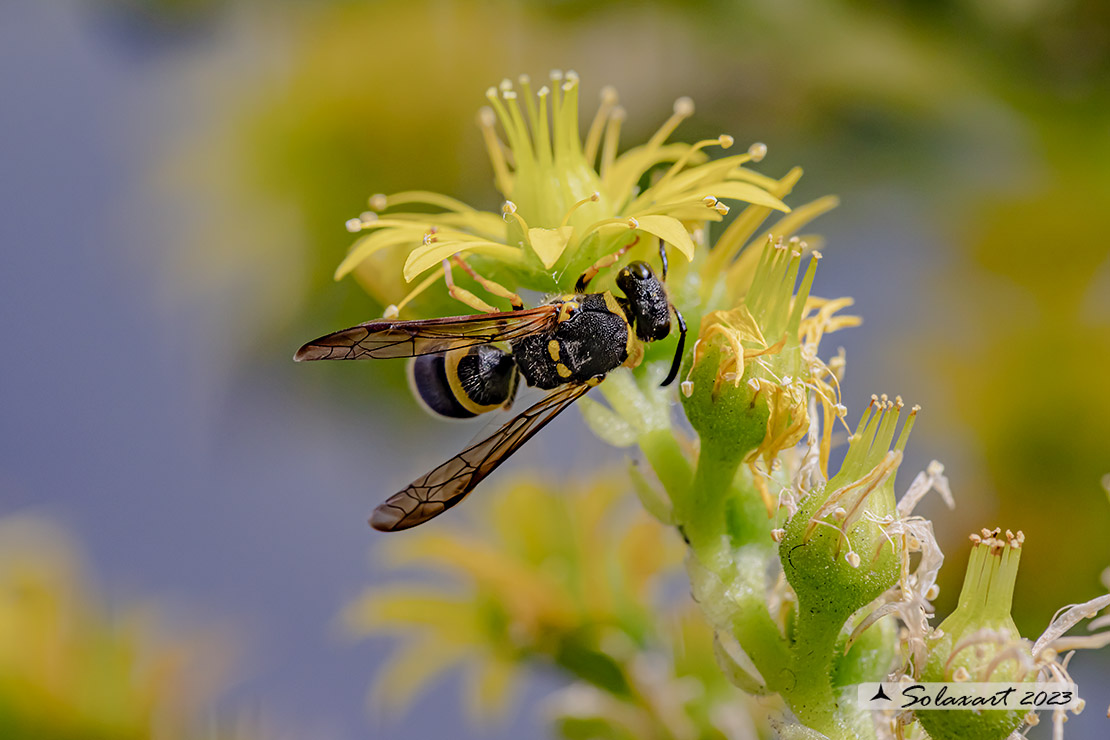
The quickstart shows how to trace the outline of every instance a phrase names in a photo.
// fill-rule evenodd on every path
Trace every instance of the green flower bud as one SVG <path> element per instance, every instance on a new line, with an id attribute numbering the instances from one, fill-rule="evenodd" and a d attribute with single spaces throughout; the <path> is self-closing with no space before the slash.
<path id="1" fill-rule="evenodd" d="M 811 493 L 785 526 L 780 546 L 780 556 L 787 579 L 799 597 L 800 611 L 815 611 L 840 626 L 854 612 L 876 598 L 896 583 L 900 567 L 901 543 L 886 533 L 885 528 L 897 516 L 893 481 L 918 408 L 912 410 L 893 449 L 891 445 L 903 406 L 900 398 L 891 403 L 885 396 L 873 399 L 852 439 L 841 470 L 823 487 Z"/>
<path id="2" fill-rule="evenodd" d="M 1035 679 L 1037 672 L 1034 667 L 1031 645 L 1021 638 L 1011 615 L 1013 593 L 1024 535 L 1007 531 L 1004 536 L 997 530 L 982 530 L 982 535 L 972 535 L 973 546 L 964 583 L 956 609 L 935 631 L 929 650 L 927 662 L 920 673 L 920 680 L 930 682 L 973 681 L 978 682 L 1019 682 Z M 1019 710 L 917 711 L 918 718 L 933 740 L 1004 740 L 1020 725 L 1025 713 Z"/>

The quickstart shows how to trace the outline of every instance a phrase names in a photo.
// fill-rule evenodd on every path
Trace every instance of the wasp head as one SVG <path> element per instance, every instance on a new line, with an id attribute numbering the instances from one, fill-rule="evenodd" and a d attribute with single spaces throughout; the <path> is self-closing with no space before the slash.
<path id="1" fill-rule="evenodd" d="M 669 334 L 671 327 L 668 298 L 664 284 L 655 274 L 649 265 L 642 261 L 636 261 L 629 264 L 618 273 L 615 283 L 626 296 L 628 310 L 638 338 L 643 341 L 648 342 L 664 339 Z"/>

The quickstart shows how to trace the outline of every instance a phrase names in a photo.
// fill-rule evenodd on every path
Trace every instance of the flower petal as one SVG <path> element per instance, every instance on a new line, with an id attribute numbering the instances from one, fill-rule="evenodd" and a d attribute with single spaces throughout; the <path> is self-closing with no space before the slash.
<path id="1" fill-rule="evenodd" d="M 541 260 L 545 268 L 549 269 L 556 263 L 563 253 L 573 233 L 573 226 L 564 226 L 555 228 L 531 228 L 528 232 L 529 241 L 533 250 Z"/>
<path id="2" fill-rule="evenodd" d="M 695 252 L 695 245 L 680 221 L 672 217 L 660 215 L 649 215 L 636 218 L 637 225 L 635 228 L 655 236 L 677 248 L 686 256 L 688 260 L 692 260 Z"/>
<path id="3" fill-rule="evenodd" d="M 408 283 L 428 269 L 457 253 L 472 252 L 493 256 L 503 261 L 519 265 L 521 261 L 521 253 L 519 249 L 495 242 L 479 240 L 450 240 L 452 241 L 433 242 L 413 250 L 408 256 L 404 269 L 404 277 Z"/>
<path id="4" fill-rule="evenodd" d="M 751 183 L 730 181 L 709 186 L 705 195 L 712 195 L 719 199 L 725 199 L 738 200 L 775 209 L 784 212 L 790 212 L 790 208 L 778 198 L 765 190 Z"/>
<path id="5" fill-rule="evenodd" d="M 336 269 L 334 279 L 339 280 L 355 269 L 363 261 L 380 250 L 407 242 L 419 243 L 424 234 L 423 230 L 419 228 L 413 229 L 394 228 L 373 232 L 360 238 L 352 246 L 348 254 Z"/>

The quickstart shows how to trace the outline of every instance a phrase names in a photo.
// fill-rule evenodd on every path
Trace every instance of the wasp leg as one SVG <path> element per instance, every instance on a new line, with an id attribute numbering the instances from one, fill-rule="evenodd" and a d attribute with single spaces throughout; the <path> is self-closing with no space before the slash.
<path id="1" fill-rule="evenodd" d="M 613 253 L 602 257 L 584 272 L 578 279 L 575 286 L 575 292 L 580 294 L 585 293 L 589 283 L 601 270 L 611 266 L 620 260 L 623 255 L 638 243 L 640 237 L 636 236 L 631 242 Z"/>
<path id="2" fill-rule="evenodd" d="M 662 269 L 661 274 L 661 280 L 665 283 L 668 270 L 668 259 L 666 251 L 665 243 L 661 238 L 659 244 L 659 250 L 661 261 L 661 265 Z"/>
<path id="3" fill-rule="evenodd" d="M 521 297 L 495 281 L 485 278 L 474 270 L 461 255 L 455 254 L 451 259 L 488 292 L 494 295 L 508 300 L 511 304 L 513 310 L 522 310 L 526 307 Z"/>
<path id="4" fill-rule="evenodd" d="M 497 309 L 479 298 L 471 292 L 455 284 L 453 277 L 451 265 L 449 259 L 444 259 L 442 263 L 444 270 L 444 278 L 450 296 L 460 301 L 481 313 L 496 313 Z"/>

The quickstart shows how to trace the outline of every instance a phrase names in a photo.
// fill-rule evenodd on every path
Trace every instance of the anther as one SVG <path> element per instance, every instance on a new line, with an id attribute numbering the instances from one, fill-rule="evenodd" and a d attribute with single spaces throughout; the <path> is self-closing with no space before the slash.
<path id="1" fill-rule="evenodd" d="M 953 680 L 957 682 L 965 682 L 970 678 L 970 674 L 967 669 L 963 666 L 959 666 L 953 673 Z"/>
<path id="2" fill-rule="evenodd" d="M 508 78 L 504 78 L 500 83 L 499 87 L 502 92 L 509 91 L 513 89 L 513 84 Z"/>
<path id="3" fill-rule="evenodd" d="M 489 106 L 484 106 L 479 109 L 478 116 L 479 124 L 484 127 L 491 128 L 496 124 L 496 116 L 493 110 Z"/>
<path id="4" fill-rule="evenodd" d="M 781 543 L 785 535 L 785 529 L 779 528 L 771 530 L 771 536 L 773 540 L 777 543 Z"/>
<path id="5" fill-rule="evenodd" d="M 385 309 L 383 313 L 383 318 L 390 319 L 396 318 L 399 314 L 399 310 L 398 306 L 394 304 L 389 304 Z"/>
<path id="6" fill-rule="evenodd" d="M 362 228 L 362 220 L 358 218 L 350 218 L 345 223 L 346 230 L 351 233 L 355 233 L 359 232 Z"/>
<path id="7" fill-rule="evenodd" d="M 639 229 L 640 225 L 637 219 L 633 217 L 629 217 L 627 220 L 630 229 Z"/>
<path id="8" fill-rule="evenodd" d="M 723 216 L 728 214 L 730 207 L 723 203 L 718 202 L 713 209 Z"/>
<path id="9" fill-rule="evenodd" d="M 735 143 L 734 137 L 726 134 L 723 134 L 718 137 L 718 143 L 723 149 L 727 149 L 731 147 Z"/>
<path id="10" fill-rule="evenodd" d="M 604 86 L 600 92 L 600 99 L 603 104 L 613 105 L 618 101 L 619 97 L 617 90 L 611 86 Z"/>
<path id="11" fill-rule="evenodd" d="M 855 551 L 851 551 L 846 554 L 846 559 L 849 564 L 852 568 L 859 568 L 861 560 L 859 555 Z"/>
<path id="12" fill-rule="evenodd" d="M 752 161 L 759 162 L 763 160 L 767 153 L 767 147 L 764 143 L 758 142 L 753 144 L 748 148 L 748 153 Z"/>
<path id="13" fill-rule="evenodd" d="M 502 207 L 502 212 L 504 216 L 515 214 L 517 210 L 517 207 L 513 201 L 506 200 Z"/>
<path id="14" fill-rule="evenodd" d="M 693 115 L 695 108 L 693 100 L 689 97 L 684 96 L 677 99 L 674 104 L 673 110 L 675 115 L 687 117 Z"/>
<path id="15" fill-rule="evenodd" d="M 375 211 L 382 211 L 388 206 L 388 200 L 386 194 L 375 194 L 368 199 L 368 203 L 371 209 Z"/>

